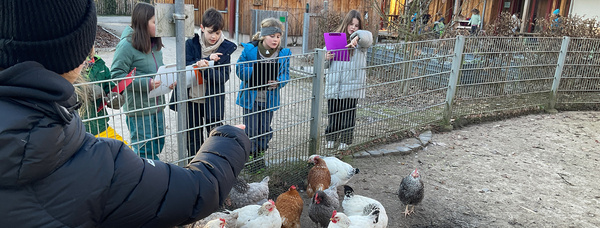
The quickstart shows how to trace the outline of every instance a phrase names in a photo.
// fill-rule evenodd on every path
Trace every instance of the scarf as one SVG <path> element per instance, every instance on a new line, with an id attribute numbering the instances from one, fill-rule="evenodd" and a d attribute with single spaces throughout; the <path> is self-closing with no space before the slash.
<path id="1" fill-rule="evenodd" d="M 209 55 L 215 52 L 222 43 L 224 41 L 224 37 L 222 33 L 221 35 L 217 42 L 213 45 L 207 44 L 209 43 L 205 40 L 204 39 L 204 35 L 202 32 L 200 35 L 200 42 L 199 40 L 202 50 L 202 58 L 206 58 L 210 56 Z"/>
<path id="2" fill-rule="evenodd" d="M 259 41 L 258 44 L 258 48 L 261 55 L 267 58 L 271 57 L 277 50 L 279 48 L 268 48 L 263 46 L 263 42 L 261 41 Z"/>

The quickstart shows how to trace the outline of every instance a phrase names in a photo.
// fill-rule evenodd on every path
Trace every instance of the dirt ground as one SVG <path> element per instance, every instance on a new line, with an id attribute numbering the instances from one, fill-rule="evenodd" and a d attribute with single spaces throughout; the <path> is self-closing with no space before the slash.
<path id="1" fill-rule="evenodd" d="M 347 184 L 355 188 L 355 193 L 377 199 L 386 207 L 390 227 L 600 227 L 600 171 L 599 166 L 600 129 L 599 112 L 562 112 L 557 114 L 546 114 L 532 115 L 469 126 L 449 132 L 434 134 L 432 141 L 425 149 L 409 155 L 386 157 L 353 159 L 353 165 L 362 171 Z M 402 178 L 410 173 L 414 168 L 418 168 L 425 186 L 425 198 L 415 209 L 416 213 L 406 217 L 402 213 L 405 207 L 397 198 L 397 191 Z M 315 227 L 307 215 L 308 204 L 306 199 L 302 227 Z"/>

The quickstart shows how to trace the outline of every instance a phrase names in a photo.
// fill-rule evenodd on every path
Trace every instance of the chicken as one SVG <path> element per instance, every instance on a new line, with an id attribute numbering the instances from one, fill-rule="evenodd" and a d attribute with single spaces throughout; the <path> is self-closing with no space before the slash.
<path id="1" fill-rule="evenodd" d="M 317 157 L 321 157 L 325 162 L 329 170 L 331 177 L 331 185 L 335 185 L 336 187 L 344 185 L 356 174 L 360 173 L 360 170 L 351 166 L 350 164 L 346 163 L 335 157 L 323 157 L 319 155 L 312 155 L 309 157 L 309 161 L 313 160 Z"/>
<path id="2" fill-rule="evenodd" d="M 381 228 L 387 227 L 388 221 L 388 217 L 385 209 L 382 204 L 378 201 L 374 199 L 367 197 L 354 194 L 354 190 L 348 185 L 344 185 L 344 199 L 342 202 L 342 206 L 344 213 L 348 216 L 352 216 L 356 215 L 361 216 L 366 216 L 369 212 L 373 211 L 372 208 L 379 208 L 379 218 L 377 222 L 374 227 Z"/>
<path id="3" fill-rule="evenodd" d="M 236 224 L 236 227 L 241 228 L 280 228 L 282 225 L 282 220 L 274 202 L 270 200 L 261 205 L 249 205 L 235 210 L 233 210 L 239 214 Z"/>
<path id="4" fill-rule="evenodd" d="M 348 216 L 343 213 L 335 211 L 332 214 L 331 221 L 328 226 L 328 228 L 372 228 L 377 227 L 376 225 L 378 221 L 380 212 L 378 208 L 374 207 L 372 211 L 369 211 L 367 215 L 360 215 Z"/>
<path id="5" fill-rule="evenodd" d="M 315 191 L 322 191 L 330 187 L 331 178 L 330 173 L 326 164 L 324 160 L 320 157 L 316 157 L 308 161 L 315 164 L 310 170 L 308 176 L 307 181 L 308 179 L 308 185 L 306 190 L 307 194 L 310 198 L 313 198 Z"/>
<path id="6" fill-rule="evenodd" d="M 280 214 L 282 221 L 282 228 L 301 228 L 300 219 L 303 209 L 304 203 L 300 195 L 296 189 L 296 186 L 292 185 L 289 190 L 279 195 L 276 200 L 276 207 Z"/>
<path id="7" fill-rule="evenodd" d="M 331 199 L 322 191 L 317 191 L 311 201 L 308 214 L 310 219 L 317 224 L 317 226 L 323 227 L 327 227 L 330 220 L 331 215 L 335 209 L 331 204 Z"/>
<path id="8" fill-rule="evenodd" d="M 264 202 L 268 199 L 269 191 L 268 183 L 270 179 L 269 176 L 265 176 L 261 182 L 257 182 L 248 184 L 242 179 L 238 177 L 237 181 L 230 192 L 228 198 L 225 202 L 225 208 L 232 210 L 240 208 L 249 205 L 263 205 L 259 203 L 262 201 Z"/>
<path id="9" fill-rule="evenodd" d="M 225 219 L 221 218 L 217 218 L 217 219 L 212 220 L 207 223 L 202 227 L 204 228 L 225 228 L 226 223 L 227 224 Z"/>
<path id="10" fill-rule="evenodd" d="M 329 188 L 324 190 L 324 192 L 328 197 L 331 204 L 335 209 L 339 209 L 340 207 L 339 197 L 336 186 L 335 185 L 331 185 Z"/>
<path id="11" fill-rule="evenodd" d="M 398 196 L 401 202 L 407 206 L 404 212 L 405 217 L 409 215 L 414 212 L 414 206 L 422 201 L 424 197 L 424 186 L 419 173 L 416 168 L 412 173 L 402 179 L 398 192 Z M 412 205 L 412 208 L 409 212 L 409 205 Z"/>
<path id="12" fill-rule="evenodd" d="M 217 220 L 219 219 L 223 219 L 228 222 L 231 226 L 235 226 L 238 217 L 238 213 L 233 211 L 225 211 L 223 212 L 215 212 L 204 218 L 200 220 L 193 223 L 193 226 L 187 226 L 190 227 L 197 228 L 206 227 L 207 224 L 211 221 Z"/>

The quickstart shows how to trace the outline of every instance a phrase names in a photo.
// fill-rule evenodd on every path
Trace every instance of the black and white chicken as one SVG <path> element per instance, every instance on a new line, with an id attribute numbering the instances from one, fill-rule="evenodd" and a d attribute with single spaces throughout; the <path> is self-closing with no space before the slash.
<path id="1" fill-rule="evenodd" d="M 414 206 L 422 201 L 424 197 L 424 186 L 419 173 L 416 168 L 412 173 L 402 179 L 399 189 L 398 196 L 401 202 L 407 206 L 404 212 L 404 215 L 407 216 L 414 212 Z M 409 205 L 413 206 L 409 211 Z"/>

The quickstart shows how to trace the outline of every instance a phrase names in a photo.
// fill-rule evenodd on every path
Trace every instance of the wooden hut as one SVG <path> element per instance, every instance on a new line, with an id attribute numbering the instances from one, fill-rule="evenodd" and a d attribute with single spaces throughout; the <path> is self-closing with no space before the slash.
<path id="1" fill-rule="evenodd" d="M 240 34 L 251 35 L 252 23 L 256 23 L 252 19 L 252 10 L 283 11 L 288 12 L 288 36 L 301 36 L 304 17 L 308 5 L 308 11 L 313 13 L 322 10 L 326 1 L 329 10 L 337 12 L 345 13 L 353 9 L 356 9 L 369 15 L 374 15 L 371 10 L 372 0 L 331 0 L 327 1 L 320 0 L 239 0 L 239 24 L 238 26 Z M 236 0 L 185 0 L 185 4 L 193 4 L 195 8 L 195 24 L 200 26 L 202 13 L 211 6 L 222 12 L 224 16 L 226 25 L 224 30 L 229 32 L 230 36 L 233 36 L 235 27 L 235 12 Z M 173 3 L 175 0 L 155 0 L 155 3 Z"/>

